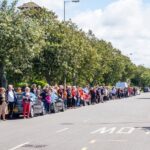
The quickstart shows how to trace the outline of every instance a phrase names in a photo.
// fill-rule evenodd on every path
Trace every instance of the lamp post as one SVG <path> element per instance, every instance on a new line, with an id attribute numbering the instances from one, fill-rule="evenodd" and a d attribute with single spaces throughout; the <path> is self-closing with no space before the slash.
<path id="1" fill-rule="evenodd" d="M 81 1 L 79 0 L 71 0 L 73 1 L 64 0 L 64 23 L 66 20 L 66 3 L 72 2 L 77 3 Z"/>
<path id="2" fill-rule="evenodd" d="M 67 0 L 64 0 L 64 23 L 66 20 L 66 3 L 67 3 L 71 2 L 76 3 L 80 2 L 80 0 L 69 0 L 71 1 Z M 65 68 L 65 75 L 64 84 L 66 89 L 66 82 L 67 78 L 66 80 L 67 73 L 67 70 Z M 67 62 L 66 61 L 66 63 L 67 63 Z M 66 66 L 67 68 L 67 65 Z"/>

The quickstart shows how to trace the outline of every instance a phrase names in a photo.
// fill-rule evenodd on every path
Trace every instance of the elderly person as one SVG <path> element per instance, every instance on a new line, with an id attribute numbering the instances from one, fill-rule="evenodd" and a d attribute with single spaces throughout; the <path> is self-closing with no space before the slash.
<path id="1" fill-rule="evenodd" d="M 30 116 L 30 109 L 31 105 L 30 104 L 32 100 L 32 92 L 31 94 L 30 89 L 31 88 L 27 87 L 26 86 L 25 91 L 23 94 L 23 115 L 25 120 L 26 116 L 28 119 Z"/>
<path id="2" fill-rule="evenodd" d="M 13 117 L 13 111 L 15 104 L 17 100 L 17 96 L 13 88 L 13 85 L 9 85 L 8 88 L 8 90 L 6 92 L 6 96 L 8 104 L 9 114 L 9 118 L 12 119 Z"/>
<path id="3" fill-rule="evenodd" d="M 0 119 L 2 115 L 2 118 L 5 122 L 6 118 L 5 120 L 6 116 L 6 115 L 8 112 L 6 100 L 6 95 L 5 97 L 6 93 L 5 95 L 5 89 L 4 88 L 0 88 Z"/>

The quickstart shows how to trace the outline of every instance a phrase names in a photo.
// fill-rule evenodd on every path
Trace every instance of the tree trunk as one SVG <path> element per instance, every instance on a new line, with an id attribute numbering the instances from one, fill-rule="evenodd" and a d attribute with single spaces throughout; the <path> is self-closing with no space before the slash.
<path id="1" fill-rule="evenodd" d="M 73 73 L 72 82 L 73 85 L 76 86 L 76 81 L 77 77 L 76 73 Z"/>
<path id="2" fill-rule="evenodd" d="M 8 88 L 7 87 L 7 82 L 6 75 L 5 71 L 4 66 L 2 63 L 0 66 L 0 87 Z"/>

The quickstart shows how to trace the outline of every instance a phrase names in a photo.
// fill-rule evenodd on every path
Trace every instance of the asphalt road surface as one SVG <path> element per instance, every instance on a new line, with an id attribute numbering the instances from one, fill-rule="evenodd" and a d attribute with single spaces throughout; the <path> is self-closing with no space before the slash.
<path id="1" fill-rule="evenodd" d="M 103 104 L 101 104 L 83 107 L 76 109 L 72 109 L 65 111 L 67 112 L 36 117 L 32 119 L 22 119 L 6 121 L 7 122 L 0 121 L 0 150 L 150 150 L 150 94 L 146 93 L 139 96 L 133 97 L 126 99 L 110 101 Z"/>

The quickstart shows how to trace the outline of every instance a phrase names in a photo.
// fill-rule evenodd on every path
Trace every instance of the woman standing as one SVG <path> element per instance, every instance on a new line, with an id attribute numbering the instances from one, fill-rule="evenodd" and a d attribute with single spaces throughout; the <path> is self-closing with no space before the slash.
<path id="1" fill-rule="evenodd" d="M 6 96 L 5 89 L 4 88 L 0 88 L 0 119 L 2 115 L 2 118 L 5 122 L 6 118 L 6 115 L 8 112 L 6 100 Z"/>
<path id="2" fill-rule="evenodd" d="M 30 104 L 31 100 L 32 102 L 32 97 L 30 92 L 30 88 L 28 86 L 27 88 L 26 86 L 25 91 L 23 94 L 23 115 L 25 120 L 26 116 L 28 119 L 30 116 L 30 106 L 31 108 Z M 27 113 L 27 117 L 26 115 Z"/>

